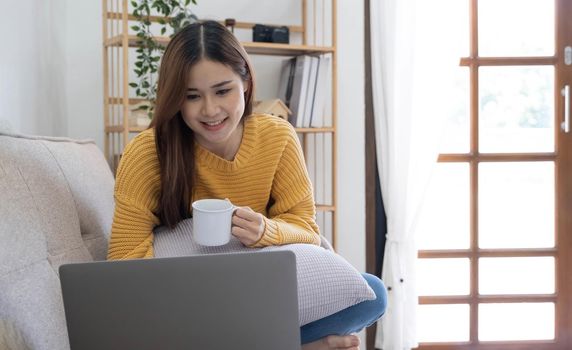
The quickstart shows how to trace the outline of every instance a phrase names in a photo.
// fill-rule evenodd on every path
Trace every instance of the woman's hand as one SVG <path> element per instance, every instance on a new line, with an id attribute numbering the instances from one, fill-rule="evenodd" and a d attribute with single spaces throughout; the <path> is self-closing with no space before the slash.
<path id="1" fill-rule="evenodd" d="M 236 237 L 242 244 L 249 246 L 257 242 L 262 237 L 265 227 L 264 219 L 262 214 L 255 212 L 249 207 L 240 207 L 235 210 L 232 219 L 232 235 Z"/>

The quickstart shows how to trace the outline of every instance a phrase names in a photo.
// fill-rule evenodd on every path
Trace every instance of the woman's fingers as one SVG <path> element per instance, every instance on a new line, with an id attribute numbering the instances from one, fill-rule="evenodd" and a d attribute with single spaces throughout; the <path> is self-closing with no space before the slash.
<path id="1" fill-rule="evenodd" d="M 256 222 L 240 217 L 235 215 L 232 219 L 232 223 L 234 227 L 238 227 L 254 233 L 257 233 L 259 228 L 259 224 Z"/>
<path id="2" fill-rule="evenodd" d="M 254 212 L 251 208 L 247 207 L 238 207 L 235 211 L 235 216 L 237 216 L 241 218 L 246 219 L 250 221 L 255 217 L 257 213 Z"/>
<path id="3" fill-rule="evenodd" d="M 252 244 L 256 242 L 253 238 L 253 235 L 247 230 L 243 228 L 237 226 L 233 226 L 232 229 L 232 234 L 243 243 L 243 244 L 248 245 Z"/>
<path id="4" fill-rule="evenodd" d="M 235 212 L 232 219 L 232 234 L 238 238 L 244 245 L 251 245 L 258 241 L 262 235 L 264 228 L 262 214 L 257 213 L 248 207 L 239 207 Z"/>
<path id="5" fill-rule="evenodd" d="M 233 224 L 240 226 L 244 228 L 258 227 L 262 220 L 259 218 L 260 214 L 253 212 L 250 208 L 246 207 L 241 207 L 236 210 L 233 216 Z"/>

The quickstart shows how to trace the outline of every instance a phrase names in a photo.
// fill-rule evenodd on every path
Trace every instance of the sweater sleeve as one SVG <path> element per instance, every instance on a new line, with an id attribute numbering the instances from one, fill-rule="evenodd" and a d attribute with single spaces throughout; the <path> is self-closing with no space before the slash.
<path id="1" fill-rule="evenodd" d="M 268 218 L 265 217 L 265 228 L 261 239 L 252 246 L 257 247 L 298 243 L 320 244 L 319 229 L 315 221 L 316 212 L 312 186 L 306 167 L 301 147 L 295 131 L 290 127 L 285 146 L 274 177 L 271 194 L 273 202 L 268 211 Z"/>
<path id="2" fill-rule="evenodd" d="M 117 172 L 115 188 L 115 209 L 108 251 L 108 259 L 113 260 L 153 257 L 153 228 L 159 224 L 159 220 L 154 214 L 157 207 L 160 181 L 157 158 L 152 133 L 146 133 L 135 138 L 125 149 Z"/>

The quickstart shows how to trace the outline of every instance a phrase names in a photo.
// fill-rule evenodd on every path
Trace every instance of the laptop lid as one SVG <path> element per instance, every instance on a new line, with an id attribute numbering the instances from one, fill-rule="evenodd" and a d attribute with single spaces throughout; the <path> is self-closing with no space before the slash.
<path id="1" fill-rule="evenodd" d="M 244 349 L 285 350 L 300 349 L 300 333 L 298 321 L 297 289 L 295 255 L 289 251 L 222 254 L 182 257 L 97 262 L 62 265 L 59 270 L 68 332 L 72 350 L 105 349 L 230 349 L 237 350 Z"/>

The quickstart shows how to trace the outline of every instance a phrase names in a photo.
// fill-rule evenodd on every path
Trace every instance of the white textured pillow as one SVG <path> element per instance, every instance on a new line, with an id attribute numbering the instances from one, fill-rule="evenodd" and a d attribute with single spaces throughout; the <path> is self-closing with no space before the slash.
<path id="1" fill-rule="evenodd" d="M 297 272 L 299 316 L 300 326 L 328 316 L 363 301 L 375 299 L 375 294 L 357 270 L 343 258 L 334 252 L 315 245 L 303 244 L 292 244 L 280 246 L 272 246 L 259 249 L 246 247 L 235 238 L 231 236 L 231 241 L 223 246 L 209 247 L 196 244 L 192 238 L 192 218 L 179 223 L 175 229 L 171 230 L 161 226 L 155 230 L 154 251 L 156 257 L 167 257 L 236 252 L 270 251 L 287 250 L 294 252 L 296 256 Z"/>

